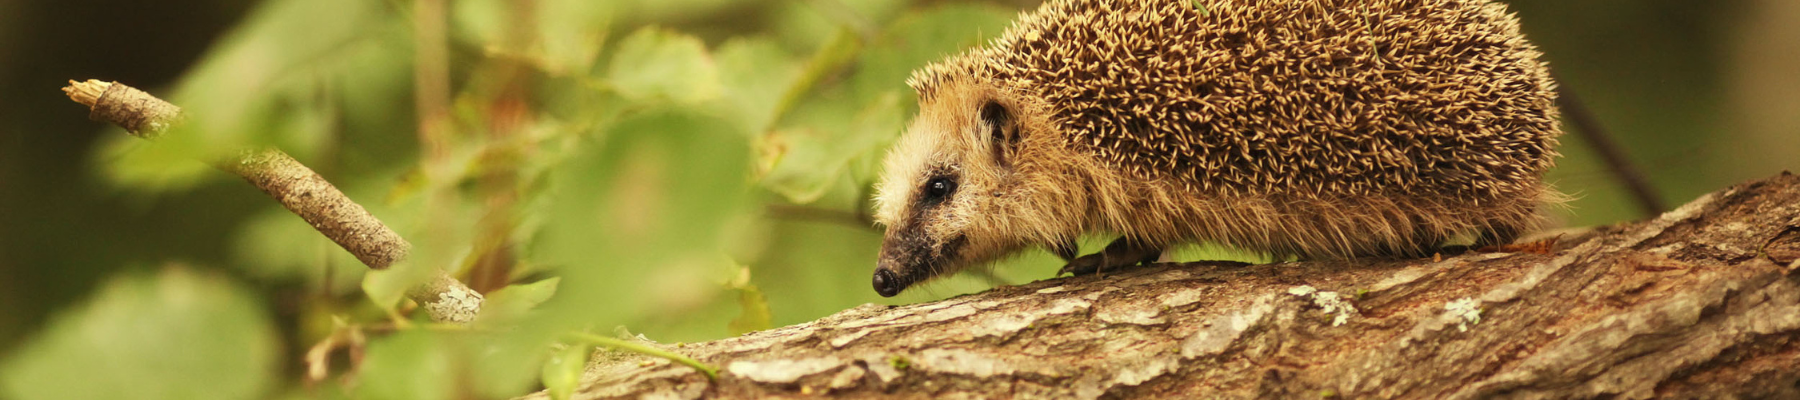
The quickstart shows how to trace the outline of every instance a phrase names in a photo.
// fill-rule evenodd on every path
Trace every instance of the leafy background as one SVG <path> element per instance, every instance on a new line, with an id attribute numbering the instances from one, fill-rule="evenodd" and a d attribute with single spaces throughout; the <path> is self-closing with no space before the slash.
<path id="1" fill-rule="evenodd" d="M 904 80 L 913 68 L 997 35 L 1028 1 L 425 0 L 0 1 L 0 128 L 0 398 L 507 397 L 568 382 L 570 360 L 586 353 L 551 345 L 564 332 L 631 333 L 665 343 L 707 340 L 814 319 L 861 303 L 912 303 L 1049 277 L 1058 261 L 1033 250 L 988 272 L 963 274 L 884 300 L 867 283 L 881 234 L 867 223 L 869 188 L 883 151 L 915 110 Z M 1581 96 L 1671 203 L 1800 164 L 1800 44 L 1800 3 L 1784 0 L 1520 1 L 1511 3 L 1567 88 Z M 412 262 L 374 274 L 254 189 L 192 160 L 246 145 L 277 145 L 322 173 L 417 245 Z M 115 79 L 173 99 L 193 116 L 181 131 L 152 146 L 85 119 L 85 111 L 56 92 L 66 79 Z M 1555 219 L 1572 227 L 1641 218 L 1583 141 L 1569 135 L 1551 182 L 1581 197 Z M 489 311 L 473 331 L 425 325 L 396 299 L 420 270 L 451 268 L 489 296 Z M 338 348 L 323 380 L 307 380 L 307 349 L 355 334 L 362 336 L 360 363 Z"/>

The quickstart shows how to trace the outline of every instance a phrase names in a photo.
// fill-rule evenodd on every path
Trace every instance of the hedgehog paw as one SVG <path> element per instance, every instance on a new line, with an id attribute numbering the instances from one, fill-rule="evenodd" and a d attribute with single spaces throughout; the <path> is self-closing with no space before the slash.
<path id="1" fill-rule="evenodd" d="M 1076 276 L 1087 275 L 1130 266 L 1154 262 L 1162 255 L 1162 248 L 1139 245 L 1131 242 L 1121 237 L 1108 245 L 1105 249 L 1098 253 L 1081 256 L 1070 261 L 1059 271 L 1058 275 L 1065 273 Z"/>

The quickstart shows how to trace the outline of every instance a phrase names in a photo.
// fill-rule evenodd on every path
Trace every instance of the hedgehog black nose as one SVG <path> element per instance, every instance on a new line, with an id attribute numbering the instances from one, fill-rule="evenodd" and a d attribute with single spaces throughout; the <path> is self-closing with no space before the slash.
<path id="1" fill-rule="evenodd" d="M 892 270 L 885 268 L 878 268 L 874 273 L 872 282 L 874 288 L 877 293 L 884 297 L 892 297 L 898 294 L 904 287 L 899 278 Z"/>

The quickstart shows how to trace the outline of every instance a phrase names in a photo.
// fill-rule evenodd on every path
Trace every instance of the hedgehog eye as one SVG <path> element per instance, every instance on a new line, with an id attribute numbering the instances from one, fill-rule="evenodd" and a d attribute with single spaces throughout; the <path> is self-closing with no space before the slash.
<path id="1" fill-rule="evenodd" d="M 925 200 L 934 202 L 943 200 L 956 190 L 957 183 L 953 179 L 945 177 L 934 177 L 927 181 L 924 190 Z"/>

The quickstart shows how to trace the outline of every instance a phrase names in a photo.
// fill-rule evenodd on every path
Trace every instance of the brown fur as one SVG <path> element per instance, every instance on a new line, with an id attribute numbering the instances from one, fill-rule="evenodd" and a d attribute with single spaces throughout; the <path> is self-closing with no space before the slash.
<path id="1" fill-rule="evenodd" d="M 933 270 L 899 272 L 929 277 L 1000 257 L 1031 245 L 1059 245 L 1086 233 L 1111 232 L 1155 247 L 1207 241 L 1273 255 L 1332 258 L 1372 254 L 1417 254 L 1457 234 L 1480 234 L 1501 242 L 1536 224 L 1535 206 L 1561 198 L 1540 181 L 1554 159 L 1557 135 L 1554 88 L 1544 64 L 1501 5 L 1479 0 L 1246 1 L 1202 0 L 1204 12 L 1187 0 L 1054 0 L 1019 21 L 993 44 L 921 69 L 909 83 L 920 93 L 920 115 L 889 156 L 877 200 L 879 221 L 890 228 L 882 268 L 920 268 L 890 259 L 909 254 Z M 947 170 L 959 179 L 958 191 L 939 207 L 920 208 L 921 184 Z M 996 141 L 979 111 L 990 100 L 1006 107 L 1017 141 Z"/>

